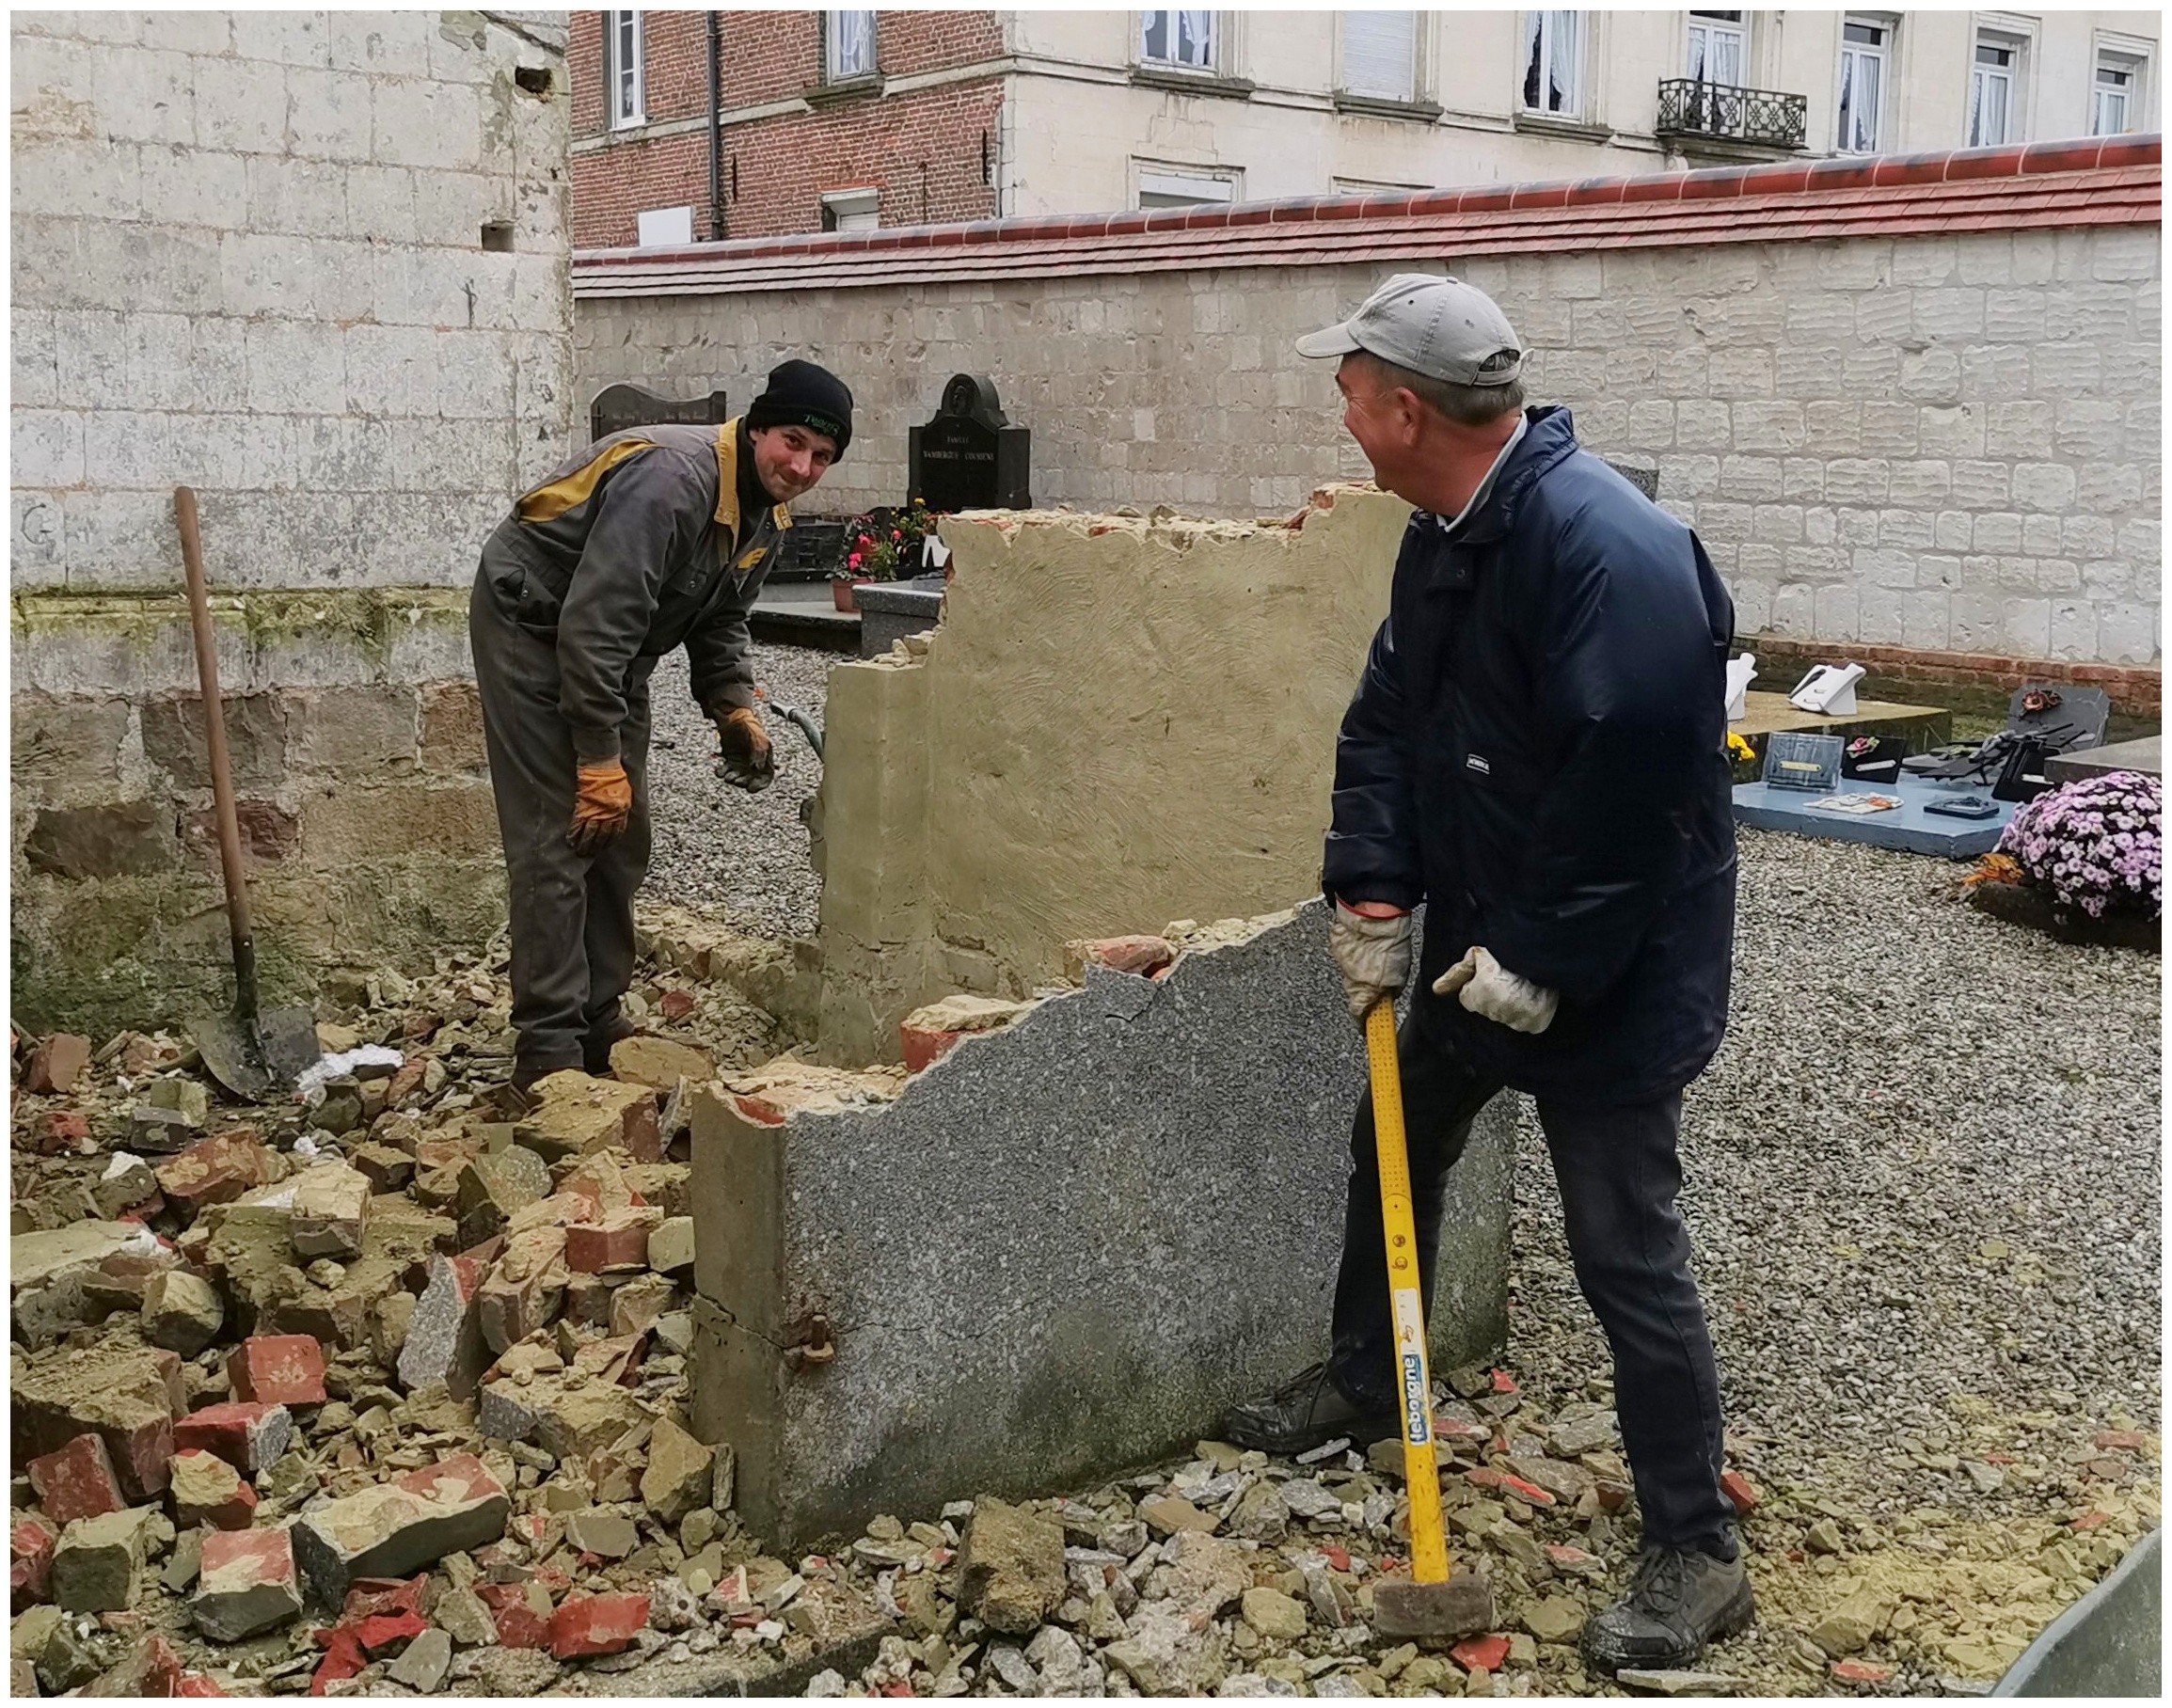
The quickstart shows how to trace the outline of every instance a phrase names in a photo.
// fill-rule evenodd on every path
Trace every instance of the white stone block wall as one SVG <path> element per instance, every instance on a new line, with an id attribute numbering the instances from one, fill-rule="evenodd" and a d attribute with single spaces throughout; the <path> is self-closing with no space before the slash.
<path id="1" fill-rule="evenodd" d="M 2160 658 L 2161 382 L 2160 229 L 2156 225 L 1483 258 L 1435 261 L 1494 293 L 1528 344 L 1532 400 L 1570 404 L 1586 444 L 1609 457 L 1658 469 L 1662 501 L 1696 527 L 1736 594 L 1742 632 L 2005 656 L 2147 665 Z M 1165 503 L 1197 514 L 1290 514 L 1321 482 L 1368 472 L 1340 426 L 1330 365 L 1298 359 L 1292 340 L 1342 314 L 1397 263 L 579 301 L 575 321 L 579 404 L 623 379 L 690 396 L 721 385 L 739 406 L 777 359 L 803 355 L 836 368 L 861 406 L 850 453 L 802 508 L 841 514 L 905 497 L 907 428 L 929 417 L 952 372 L 991 375 L 1012 419 L 1032 428 L 1035 500 L 1098 510 Z"/>
<path id="2" fill-rule="evenodd" d="M 12 14 L 12 585 L 18 590 L 110 593 L 177 586 L 181 572 L 171 489 L 198 489 L 211 581 L 230 588 L 455 585 L 470 577 L 479 545 L 522 484 L 563 456 L 572 413 L 563 14 L 453 12 L 120 12 Z M 484 248 L 484 225 L 506 228 L 508 247 Z"/>

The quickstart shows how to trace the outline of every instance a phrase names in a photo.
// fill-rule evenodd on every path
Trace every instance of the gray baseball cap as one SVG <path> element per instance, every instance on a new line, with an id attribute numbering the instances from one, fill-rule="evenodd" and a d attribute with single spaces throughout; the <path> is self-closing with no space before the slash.
<path id="1" fill-rule="evenodd" d="M 1349 319 L 1297 340 L 1298 354 L 1312 358 L 1338 357 L 1361 350 L 1413 372 L 1457 384 L 1481 387 L 1506 386 L 1520 377 L 1522 353 L 1516 334 L 1498 306 L 1484 293 L 1454 277 L 1421 274 L 1396 274 L 1376 289 Z"/>

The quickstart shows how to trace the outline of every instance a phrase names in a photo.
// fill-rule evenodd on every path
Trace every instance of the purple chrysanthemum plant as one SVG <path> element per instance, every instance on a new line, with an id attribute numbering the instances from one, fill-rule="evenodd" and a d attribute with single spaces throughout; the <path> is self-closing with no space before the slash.
<path id="1" fill-rule="evenodd" d="M 2161 915 L 2162 855 L 2160 780 L 2133 771 L 2118 771 L 2059 785 L 2021 807 L 2000 838 L 1999 852 L 2011 858 L 2032 882 L 2050 891 L 2056 902 L 2100 918 L 2109 910 L 2145 910 L 2151 918 Z"/>

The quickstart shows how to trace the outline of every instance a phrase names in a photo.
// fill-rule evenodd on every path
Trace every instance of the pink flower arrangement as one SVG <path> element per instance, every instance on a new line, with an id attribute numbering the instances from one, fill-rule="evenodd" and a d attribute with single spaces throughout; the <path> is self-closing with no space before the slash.
<path id="1" fill-rule="evenodd" d="M 2013 859 L 2030 881 L 2050 890 L 2058 904 L 2078 907 L 2093 918 L 2112 909 L 2146 909 L 2152 918 L 2161 914 L 2162 874 L 2161 787 L 2158 780 L 2137 772 L 2118 771 L 2060 785 L 2021 807 L 2001 837 L 1998 850 Z"/>

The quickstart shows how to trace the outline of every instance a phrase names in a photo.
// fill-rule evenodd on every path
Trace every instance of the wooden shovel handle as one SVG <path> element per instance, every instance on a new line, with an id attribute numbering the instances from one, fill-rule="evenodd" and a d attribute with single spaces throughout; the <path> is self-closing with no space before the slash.
<path id="1" fill-rule="evenodd" d="M 201 552 L 198 506 L 193 490 L 184 486 L 176 488 L 175 498 L 205 722 L 207 757 L 213 783 L 218 841 L 237 977 L 237 1011 L 252 1019 L 257 1011 L 253 931 L 216 663 L 215 645 Z"/>

